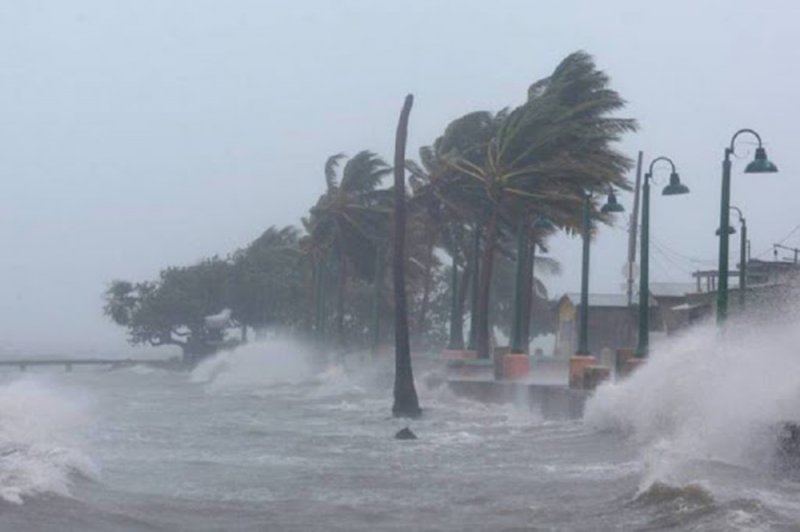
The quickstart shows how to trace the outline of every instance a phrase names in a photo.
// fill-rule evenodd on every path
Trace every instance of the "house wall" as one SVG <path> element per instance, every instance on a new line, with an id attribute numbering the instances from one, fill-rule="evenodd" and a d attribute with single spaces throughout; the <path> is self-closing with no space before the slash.
<path id="1" fill-rule="evenodd" d="M 629 348 L 635 346 L 638 321 L 638 317 L 635 307 L 593 307 L 589 309 L 588 332 L 588 342 L 590 352 L 597 357 L 605 347 L 614 351 L 620 348 Z M 577 348 L 578 334 L 578 306 L 573 305 L 569 300 L 562 300 L 558 307 L 558 325 L 556 335 L 555 356 L 568 357 L 574 355 Z M 651 312 L 651 323 L 654 317 Z"/>

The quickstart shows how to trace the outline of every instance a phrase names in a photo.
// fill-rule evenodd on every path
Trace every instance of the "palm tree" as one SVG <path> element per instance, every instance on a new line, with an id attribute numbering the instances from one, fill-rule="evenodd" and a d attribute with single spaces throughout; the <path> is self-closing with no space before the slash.
<path id="1" fill-rule="evenodd" d="M 319 276 L 316 281 L 319 292 L 318 300 L 324 297 L 327 260 L 335 260 L 337 281 L 336 314 L 337 344 L 344 346 L 345 297 L 347 280 L 349 275 L 371 280 L 374 276 L 375 258 L 379 242 L 385 241 L 390 210 L 387 201 L 388 191 L 379 189 L 382 179 L 391 172 L 390 168 L 379 156 L 369 151 L 361 151 L 345 163 L 339 179 L 337 170 L 345 155 L 339 154 L 330 157 L 325 164 L 326 191 L 311 210 L 310 216 L 306 224 L 310 240 L 323 250 L 316 270 Z"/>
<path id="2" fill-rule="evenodd" d="M 444 160 L 441 153 L 441 139 L 437 139 L 433 146 L 424 146 L 419 151 L 420 164 L 408 159 L 405 164 L 410 173 L 409 182 L 412 192 L 409 202 L 409 209 L 416 227 L 420 227 L 423 243 L 423 285 L 416 323 L 416 333 L 420 336 L 427 325 L 427 317 L 434 270 L 438 261 L 435 255 L 436 246 L 444 247 L 451 257 L 451 291 L 450 349 L 463 349 L 463 341 L 461 301 L 458 295 L 458 266 L 460 259 L 460 238 L 466 208 L 460 204 L 457 191 L 459 177 L 453 167 Z"/>
<path id="3" fill-rule="evenodd" d="M 407 95 L 400 116 L 397 128 L 395 150 L 394 185 L 394 245 L 393 268 L 395 307 L 395 371 L 393 415 L 397 417 L 419 417 L 421 413 L 414 383 L 410 352 L 407 307 L 405 288 L 405 241 L 406 219 L 405 157 L 408 121 L 413 101 L 413 95 Z"/>
<path id="4" fill-rule="evenodd" d="M 486 220 L 478 296 L 477 348 L 480 357 L 489 358 L 489 299 L 494 255 L 502 227 L 514 228 L 526 235 L 526 216 L 538 204 L 561 214 L 578 211 L 585 190 L 604 189 L 610 186 L 629 188 L 623 173 L 630 167 L 630 160 L 610 146 L 624 133 L 636 129 L 636 121 L 611 117 L 610 113 L 624 107 L 624 100 L 608 86 L 609 78 L 596 68 L 590 56 L 581 51 L 566 57 L 551 76 L 532 85 L 526 102 L 509 113 L 503 112 L 481 122 L 485 125 L 472 132 L 471 142 L 459 135 L 454 136 L 451 143 L 460 148 L 452 151 L 451 163 L 472 181 L 469 187 L 481 190 L 475 208 Z M 519 242 L 520 247 L 529 245 L 523 235 Z"/>

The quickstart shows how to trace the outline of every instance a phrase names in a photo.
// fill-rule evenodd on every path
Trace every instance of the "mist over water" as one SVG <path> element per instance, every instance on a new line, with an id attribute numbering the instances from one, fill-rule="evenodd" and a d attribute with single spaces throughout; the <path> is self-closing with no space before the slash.
<path id="1" fill-rule="evenodd" d="M 218 354 L 200 363 L 191 373 L 191 381 L 199 383 L 206 383 L 211 390 L 252 389 L 275 384 L 296 384 L 312 376 L 311 352 L 299 342 L 283 338 L 266 341 L 259 341 L 246 344 L 235 349 Z"/>

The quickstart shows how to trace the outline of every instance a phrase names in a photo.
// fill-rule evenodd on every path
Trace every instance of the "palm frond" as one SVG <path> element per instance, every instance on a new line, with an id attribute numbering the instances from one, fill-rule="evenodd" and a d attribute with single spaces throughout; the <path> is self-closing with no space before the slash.
<path id="1" fill-rule="evenodd" d="M 336 174 L 337 169 L 341 160 L 347 156 L 343 153 L 339 153 L 329 157 L 326 161 L 325 166 L 325 177 L 328 190 L 333 190 L 338 186 Z"/>

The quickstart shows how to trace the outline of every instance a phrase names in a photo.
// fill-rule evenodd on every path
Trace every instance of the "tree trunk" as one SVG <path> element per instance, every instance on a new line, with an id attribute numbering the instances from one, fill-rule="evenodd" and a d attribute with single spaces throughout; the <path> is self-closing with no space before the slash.
<path id="1" fill-rule="evenodd" d="M 347 275 L 346 268 L 346 264 L 347 264 L 345 255 L 341 253 L 340 258 L 338 276 L 336 325 L 337 341 L 339 347 L 345 347 L 344 317 L 345 313 L 345 296 Z"/>
<path id="2" fill-rule="evenodd" d="M 474 228 L 473 235 L 472 249 L 470 255 L 469 265 L 470 271 L 470 328 L 468 344 L 468 349 L 472 351 L 477 350 L 478 327 L 478 311 L 479 273 L 481 269 L 479 266 L 480 248 L 480 243 L 482 228 L 481 223 L 476 223 Z"/>
<path id="3" fill-rule="evenodd" d="M 406 226 L 405 183 L 405 156 L 408 121 L 413 101 L 413 95 L 407 95 L 398 122 L 396 137 L 394 167 L 394 243 L 393 272 L 395 307 L 395 370 L 393 415 L 397 417 L 419 417 L 421 413 L 414 383 L 410 352 L 407 306 L 405 286 L 405 248 Z"/>
<path id="4" fill-rule="evenodd" d="M 435 240 L 435 232 L 429 230 L 426 245 L 426 256 L 424 268 L 423 291 L 420 307 L 415 329 L 417 338 L 421 340 L 426 324 L 427 314 L 429 305 L 430 293 L 432 281 L 432 270 L 434 254 Z"/>
<path id="5" fill-rule="evenodd" d="M 317 295 L 317 280 L 319 273 L 319 262 L 311 257 L 309 261 L 310 267 L 310 274 L 306 276 L 307 281 L 306 285 L 307 293 L 307 298 L 306 333 L 309 338 L 313 338 L 316 333 L 316 317 Z M 259 298 L 257 314 L 259 313 L 264 305 L 263 296 Z M 254 329 L 257 325 L 255 319 L 253 323 Z"/>
<path id="6" fill-rule="evenodd" d="M 525 298 L 525 302 L 523 306 L 524 315 L 522 321 L 523 330 L 522 334 L 527 350 L 530 351 L 531 333 L 531 325 L 533 301 L 535 296 L 534 292 L 535 288 L 534 282 L 536 241 L 530 243 L 528 258 L 528 265 L 526 269 Z"/>
<path id="7" fill-rule="evenodd" d="M 466 304 L 466 298 L 470 291 L 469 289 L 471 280 L 472 270 L 472 260 L 468 253 L 466 256 L 465 266 L 461 273 L 458 292 L 459 306 L 463 309 Z"/>
<path id="8" fill-rule="evenodd" d="M 463 306 L 459 291 L 459 286 L 458 263 L 457 259 L 458 253 L 454 238 L 453 240 L 451 270 L 451 308 L 449 338 L 448 348 L 454 350 L 461 350 L 464 348 L 463 332 Z"/>
<path id="9" fill-rule="evenodd" d="M 489 312 L 491 283 L 493 267 L 493 257 L 497 236 L 497 215 L 494 207 L 490 215 L 486 230 L 485 246 L 482 257 L 480 268 L 480 280 L 478 292 L 477 311 L 477 350 L 478 358 L 487 359 L 491 357 L 490 334 L 490 319 Z"/>
<path id="10" fill-rule="evenodd" d="M 380 343 L 380 316 L 382 293 L 384 274 L 384 265 L 385 257 L 383 245 L 378 245 L 375 252 L 376 256 L 375 260 L 373 304 L 372 310 L 373 314 L 372 333 L 372 343 L 371 350 L 372 354 L 377 354 Z"/>
<path id="11" fill-rule="evenodd" d="M 527 353 L 528 348 L 523 321 L 527 315 L 524 309 L 527 303 L 526 291 L 528 276 L 530 272 L 530 267 L 528 259 L 529 249 L 529 226 L 527 214 L 523 213 L 518 215 L 517 228 L 517 256 L 513 312 L 511 332 L 511 353 Z"/>
<path id="12" fill-rule="evenodd" d="M 320 258 L 317 270 L 317 274 L 315 290 L 315 332 L 317 341 L 321 344 L 325 342 L 325 327 L 326 323 L 325 306 L 325 300 L 327 260 L 326 255 Z"/>

